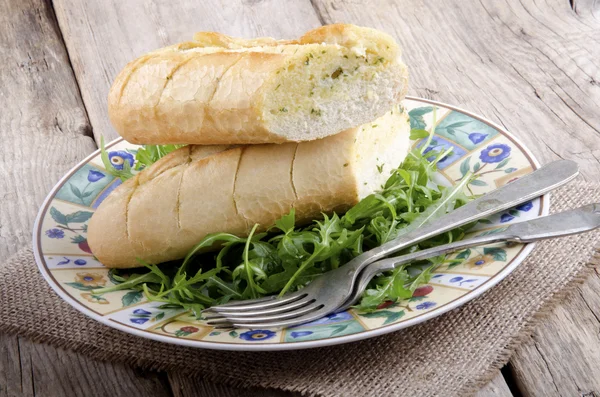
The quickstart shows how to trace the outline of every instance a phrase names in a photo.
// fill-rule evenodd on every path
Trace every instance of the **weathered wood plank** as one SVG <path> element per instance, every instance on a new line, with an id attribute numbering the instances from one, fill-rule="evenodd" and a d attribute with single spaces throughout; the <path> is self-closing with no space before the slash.
<path id="1" fill-rule="evenodd" d="M 510 390 L 502 374 L 498 372 L 497 376 L 479 391 L 476 395 L 476 397 L 512 397 L 513 395 Z"/>
<path id="2" fill-rule="evenodd" d="M 160 47 L 191 39 L 196 30 L 219 31 L 230 35 L 250 37 L 262 36 L 295 37 L 307 30 L 321 25 L 309 1 L 281 2 L 277 0 L 255 1 L 228 1 L 224 0 L 196 1 L 179 0 L 167 2 L 123 1 L 111 3 L 81 0 L 56 0 L 54 4 L 57 15 L 89 115 L 97 142 L 101 133 L 111 140 L 118 136 L 111 126 L 107 116 L 107 97 L 109 88 L 118 72 L 130 61 L 144 53 Z"/>
<path id="3" fill-rule="evenodd" d="M 215 396 L 224 397 L 300 397 L 301 393 L 295 393 L 270 390 L 256 389 L 241 389 L 205 381 L 201 379 L 191 378 L 175 372 L 169 374 L 169 379 L 174 397 L 211 397 Z M 513 396 L 501 373 L 499 371 L 497 376 L 485 386 L 477 393 L 476 397 L 511 397 Z"/>
<path id="4" fill-rule="evenodd" d="M 24 1 L 12 0 L 4 3 L 0 18 L 0 47 L 3 51 L 0 66 L 0 177 L 2 184 L 0 191 L 0 259 L 3 259 L 31 241 L 31 231 L 37 209 L 45 196 L 62 174 L 96 147 L 90 136 L 89 125 L 64 46 L 61 41 L 57 24 L 47 3 L 40 1 Z"/>
<path id="5" fill-rule="evenodd" d="M 34 395 L 47 397 L 110 396 L 119 397 L 144 396 L 167 397 L 171 395 L 166 375 L 148 371 L 139 371 L 123 365 L 99 362 L 91 360 L 83 355 L 54 348 L 22 339 L 19 344 L 21 361 L 26 360 L 31 367 L 31 376 L 33 380 Z"/>
<path id="6" fill-rule="evenodd" d="M 552 315 L 539 324 L 530 340 L 516 352 L 511 361 L 511 368 L 518 386 L 524 396 L 600 396 L 600 294 L 600 277 L 596 273 L 568 299 L 554 310 Z"/>
<path id="7" fill-rule="evenodd" d="M 0 186 L 0 264 L 10 254 L 31 243 L 31 232 L 37 209 L 50 189 L 66 171 L 96 148 L 89 123 L 50 2 L 34 0 L 10 0 L 4 2 L 0 14 L 0 47 L 3 55 L 0 64 Z M 168 385 L 161 383 L 158 376 L 146 373 L 139 374 L 125 367 L 88 360 L 84 355 L 66 353 L 13 336 L 0 335 L 0 396 L 139 395 L 138 390 L 159 395 L 168 395 Z"/>
<path id="8" fill-rule="evenodd" d="M 0 334 L 0 397 L 17 397 L 15 396 L 29 397 L 34 395 L 33 388 L 33 380 L 31 370 L 31 364 L 29 360 L 22 360 L 19 349 L 19 337 Z"/>
<path id="9" fill-rule="evenodd" d="M 225 385 L 217 384 L 200 379 L 183 376 L 177 372 L 169 373 L 169 380 L 174 397 L 300 397 L 301 393 L 291 393 L 274 390 L 256 389 L 241 389 Z"/>
<path id="10" fill-rule="evenodd" d="M 404 48 L 404 58 L 410 70 L 410 94 L 435 99 L 464 107 L 502 124 L 510 131 L 515 133 L 544 162 L 559 158 L 569 158 L 578 162 L 586 179 L 600 181 L 600 118 L 597 110 L 600 103 L 600 61 L 600 31 L 597 24 L 591 26 L 570 9 L 568 0 L 548 0 L 544 2 L 521 0 L 462 2 L 447 0 L 434 3 L 421 0 L 396 2 L 381 0 L 371 1 L 368 7 L 359 2 L 314 0 L 325 23 L 344 21 L 379 28 L 395 36 Z"/>

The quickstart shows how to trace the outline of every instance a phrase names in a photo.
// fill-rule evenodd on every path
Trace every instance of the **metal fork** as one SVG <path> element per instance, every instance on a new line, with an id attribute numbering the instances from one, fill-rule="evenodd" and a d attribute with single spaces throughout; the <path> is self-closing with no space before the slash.
<path id="1" fill-rule="evenodd" d="M 274 296 L 258 299 L 231 303 L 212 307 L 204 311 L 205 317 L 209 324 L 218 327 L 266 328 L 271 327 L 288 327 L 316 320 L 336 310 L 346 303 L 347 299 L 352 296 L 358 276 L 366 266 L 398 251 L 434 236 L 516 206 L 540 196 L 574 179 L 578 174 L 578 166 L 574 161 L 560 160 L 551 163 L 531 173 L 497 189 L 449 213 L 434 221 L 426 224 L 376 248 L 361 254 L 346 264 L 315 279 L 307 286 L 296 292 L 288 294 L 280 298 Z"/>
<path id="2" fill-rule="evenodd" d="M 479 236 L 393 258 L 382 259 L 367 266 L 361 273 L 357 281 L 355 288 L 344 304 L 335 311 L 341 311 L 348 308 L 359 300 L 371 279 L 376 275 L 383 272 L 392 270 L 407 263 L 457 251 L 465 248 L 501 242 L 512 243 L 527 243 L 545 239 L 560 237 L 586 232 L 600 227 L 600 203 L 594 203 L 572 210 L 531 220 L 513 224 L 506 228 L 498 229 L 496 233 Z"/>

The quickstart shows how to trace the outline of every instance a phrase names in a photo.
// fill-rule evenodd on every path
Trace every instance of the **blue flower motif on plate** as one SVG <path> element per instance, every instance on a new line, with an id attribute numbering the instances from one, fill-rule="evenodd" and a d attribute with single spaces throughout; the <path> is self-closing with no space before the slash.
<path id="1" fill-rule="evenodd" d="M 132 167 L 134 163 L 134 156 L 130 153 L 126 151 L 120 150 L 118 151 L 112 151 L 108 153 L 109 160 L 115 169 L 119 170 L 123 170 L 125 162 L 128 162 L 130 167 Z"/>
<path id="2" fill-rule="evenodd" d="M 416 308 L 418 310 L 424 310 L 429 309 L 437 305 L 436 304 L 436 303 L 431 301 L 427 301 L 417 305 Z"/>
<path id="3" fill-rule="evenodd" d="M 133 314 L 142 315 L 148 315 L 152 314 L 152 313 L 143 309 L 137 309 L 133 311 Z"/>
<path id="4" fill-rule="evenodd" d="M 533 205 L 534 204 L 530 201 L 528 202 L 527 202 L 515 207 L 517 210 L 521 211 L 526 212 L 532 209 Z"/>
<path id="5" fill-rule="evenodd" d="M 503 224 L 504 223 L 508 222 L 514 219 L 514 216 L 510 214 L 506 213 L 505 213 L 501 216 L 500 220 Z"/>
<path id="6" fill-rule="evenodd" d="M 87 178 L 89 182 L 96 182 L 105 177 L 105 174 L 101 172 L 96 170 L 90 169 L 88 173 L 88 174 Z"/>
<path id="7" fill-rule="evenodd" d="M 426 154 L 432 151 L 440 152 L 451 148 L 452 152 L 440 160 L 437 165 L 439 169 L 443 169 L 466 154 L 467 152 L 462 148 L 451 141 L 447 139 L 442 138 L 436 135 L 431 141 L 429 146 L 425 149 L 424 153 Z M 428 139 L 423 139 L 416 147 L 422 147 Z M 430 160 L 434 158 L 433 154 L 429 158 Z"/>
<path id="8" fill-rule="evenodd" d="M 353 318 L 351 314 L 346 311 L 342 312 L 327 314 L 326 318 L 331 322 L 338 321 L 348 320 Z"/>
<path id="9" fill-rule="evenodd" d="M 272 338 L 276 335 L 276 333 L 270 330 L 253 330 L 251 331 L 247 331 L 239 335 L 240 338 L 249 341 L 257 341 L 264 340 Z"/>
<path id="10" fill-rule="evenodd" d="M 82 259 L 78 259 L 74 261 L 74 264 L 80 266 L 86 265 L 87 261 Z"/>
<path id="11" fill-rule="evenodd" d="M 140 324 L 140 325 L 145 323 L 150 319 L 148 318 L 133 318 L 129 320 L 131 321 L 131 322 L 136 324 Z"/>
<path id="12" fill-rule="evenodd" d="M 508 145 L 502 144 L 492 144 L 485 148 L 480 154 L 480 159 L 485 163 L 496 163 L 500 162 L 510 156 L 511 149 Z"/>
<path id="13" fill-rule="evenodd" d="M 56 195 L 56 198 L 80 205 L 89 206 L 94 201 L 96 197 L 107 185 L 111 183 L 114 177 L 88 164 L 86 164 L 74 173 L 60 189 Z"/>
<path id="14" fill-rule="evenodd" d="M 64 238 L 65 234 L 63 230 L 55 228 L 54 228 L 46 231 L 45 234 L 50 238 L 56 239 L 60 239 Z"/>
<path id="15" fill-rule="evenodd" d="M 497 135 L 498 131 L 479 120 L 458 111 L 452 111 L 439 122 L 435 129 L 436 135 L 442 136 L 456 143 L 467 150 L 473 150 L 479 145 Z"/>
<path id="16" fill-rule="evenodd" d="M 479 132 L 473 132 L 468 135 L 468 139 L 475 144 L 477 144 L 483 142 L 488 136 L 488 134 L 486 134 Z"/>

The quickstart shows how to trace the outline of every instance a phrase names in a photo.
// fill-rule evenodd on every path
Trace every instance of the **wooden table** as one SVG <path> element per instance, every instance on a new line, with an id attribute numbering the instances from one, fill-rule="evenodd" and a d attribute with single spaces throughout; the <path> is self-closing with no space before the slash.
<path id="1" fill-rule="evenodd" d="M 191 38 L 194 31 L 211 30 L 247 37 L 264 35 L 290 39 L 318 25 L 341 21 L 379 28 L 395 36 L 404 48 L 404 59 L 411 69 L 410 94 L 454 104 L 486 116 L 518 135 L 542 162 L 565 157 L 579 162 L 584 180 L 600 182 L 600 3 L 596 0 L 411 0 L 362 2 L 357 0 L 172 0 L 168 1 L 2 0 L 0 16 L 0 260 L 30 244 L 32 226 L 39 204 L 60 176 L 97 147 L 101 134 L 109 140 L 116 136 L 107 118 L 106 99 L 111 81 L 126 62 L 147 51 Z M 531 338 L 516 352 L 502 372 L 478 395 L 483 396 L 600 396 L 600 276 L 595 274 L 536 328 Z M 15 336 L 0 335 L 0 395 L 77 396 L 83 395 L 114 396 L 282 396 L 290 394 L 267 391 L 242 391 L 180 376 L 176 373 L 139 371 L 122 365 L 92 361 L 83 355 L 56 349 Z"/>

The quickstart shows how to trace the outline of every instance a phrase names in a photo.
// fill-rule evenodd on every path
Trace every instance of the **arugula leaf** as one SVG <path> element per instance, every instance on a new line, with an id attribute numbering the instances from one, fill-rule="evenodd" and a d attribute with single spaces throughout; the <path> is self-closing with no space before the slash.
<path id="1" fill-rule="evenodd" d="M 356 306 L 362 311 L 368 312 L 374 310 L 382 302 L 389 300 L 396 301 L 399 299 L 407 299 L 412 296 L 412 292 L 404 286 L 410 278 L 404 266 L 394 270 L 388 275 L 378 277 L 369 285 L 374 284 L 374 288 L 368 288 L 365 292 L 359 306 Z"/>
<path id="2" fill-rule="evenodd" d="M 411 151 L 399 168 L 393 171 L 382 189 L 364 198 L 342 216 L 335 214 L 323 214 L 322 219 L 300 227 L 296 225 L 294 209 L 276 221 L 263 233 L 258 233 L 260 225 L 254 225 L 249 237 L 240 237 L 227 233 L 216 233 L 208 235 L 192 248 L 183 260 L 163 265 L 148 264 L 140 260 L 144 268 L 136 270 L 137 274 L 127 275 L 127 269 L 111 272 L 111 281 L 117 285 L 93 291 L 99 293 L 128 289 L 142 291 L 149 300 L 162 302 L 171 307 L 180 307 L 191 310 L 198 316 L 205 307 L 225 303 L 232 299 L 240 300 L 275 294 L 281 295 L 302 288 L 317 277 L 342 265 L 358 255 L 419 227 L 468 202 L 471 198 L 463 193 L 468 183 L 473 184 L 468 162 L 461 167 L 462 178 L 457 185 L 448 188 L 434 182 L 438 163 L 451 153 L 451 149 L 425 151 L 434 139 L 436 108 L 428 107 L 414 110 L 410 115 L 422 119 L 423 114 L 433 112 L 434 119 L 430 133 L 424 130 L 424 122 L 417 120 L 418 128 L 412 130 L 411 137 L 425 140 L 424 145 Z M 414 264 L 409 264 L 377 276 L 370 282 L 358 307 L 365 313 L 371 312 L 381 303 L 388 300 L 399 301 L 411 298 L 415 289 L 429 281 L 432 271 L 444 262 L 452 266 L 461 259 L 447 260 L 444 255 Z M 145 146 L 136 152 L 136 170 L 142 169 L 181 145 Z M 400 254 L 451 242 L 462 238 L 469 225 L 445 233 L 406 249 Z M 108 171 L 112 173 L 108 156 L 101 141 L 103 160 Z M 498 251 L 485 252 L 501 259 L 502 253 Z M 53 217 L 62 219 L 63 215 L 55 211 Z M 205 252 L 218 247 L 218 252 Z"/>
<path id="3" fill-rule="evenodd" d="M 416 140 L 428 137 L 430 133 L 423 129 L 412 129 L 410 133 L 410 140 Z"/>
<path id="4" fill-rule="evenodd" d="M 141 170 L 148 167 L 161 158 L 175 150 L 187 145 L 181 145 L 171 144 L 169 145 L 145 145 L 141 148 L 137 150 L 136 157 L 137 162 L 136 162 L 135 170 Z"/>
<path id="5" fill-rule="evenodd" d="M 295 224 L 295 208 L 292 208 L 289 214 L 283 216 L 279 219 L 275 221 L 274 226 L 286 234 L 292 231 L 293 231 Z"/>
<path id="6" fill-rule="evenodd" d="M 149 283 L 160 283 L 165 280 L 157 275 L 153 273 L 147 273 L 141 274 L 135 277 L 131 277 L 125 281 L 124 281 L 119 284 L 109 287 L 98 289 L 91 291 L 95 294 L 102 294 L 126 289 L 130 289 L 142 284 Z"/>

